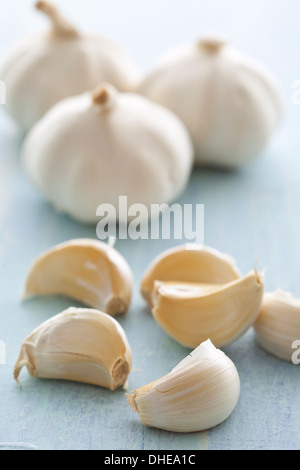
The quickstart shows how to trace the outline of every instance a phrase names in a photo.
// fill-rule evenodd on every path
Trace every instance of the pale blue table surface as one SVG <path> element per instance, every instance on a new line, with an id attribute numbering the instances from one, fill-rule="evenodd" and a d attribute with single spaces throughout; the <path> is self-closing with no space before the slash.
<path id="1" fill-rule="evenodd" d="M 6 364 L 0 365 L 0 448 L 67 449 L 300 449 L 300 367 L 280 361 L 261 350 L 257 344 L 252 330 L 224 350 L 237 366 L 241 381 L 241 395 L 238 405 L 226 422 L 206 432 L 182 435 L 144 427 L 128 405 L 122 389 L 112 392 L 88 385 L 33 379 L 23 369 L 21 378 L 24 389 L 19 389 L 11 375 L 23 339 L 41 322 L 75 303 L 67 299 L 57 298 L 35 299 L 22 304 L 20 300 L 28 268 L 37 255 L 54 244 L 71 238 L 96 236 L 95 227 L 82 226 L 54 212 L 27 181 L 20 163 L 21 138 L 11 120 L 0 109 L 0 340 L 6 344 Z M 214 31 L 226 37 L 240 49 L 265 63 L 280 80 L 285 107 L 282 125 L 263 154 L 239 172 L 227 173 L 205 169 L 194 171 L 189 185 L 179 202 L 205 203 L 205 243 L 234 256 L 244 275 L 252 269 L 257 258 L 259 268 L 266 268 L 266 290 L 281 288 L 300 297 L 299 273 L 300 269 L 300 106 L 292 103 L 292 84 L 300 78 L 300 0 L 206 0 L 112 0 L 105 2 L 94 0 L 67 0 L 59 2 L 74 21 L 86 28 L 109 36 L 127 46 L 144 72 L 148 71 L 158 56 L 172 46 L 193 41 L 206 32 Z M 189 351 L 168 337 L 153 320 L 139 293 L 139 282 L 145 269 L 154 256 L 179 241 L 125 241 L 117 242 L 116 247 L 130 263 L 134 275 L 135 287 L 132 305 L 128 317 L 118 319 L 126 331 L 133 351 L 133 370 L 129 379 L 129 390 L 137 388 L 169 372 Z M 45 19 L 34 11 L 30 0 L 2 1 L 0 20 L 0 62 L 9 48 L 21 35 L 46 25 Z"/>

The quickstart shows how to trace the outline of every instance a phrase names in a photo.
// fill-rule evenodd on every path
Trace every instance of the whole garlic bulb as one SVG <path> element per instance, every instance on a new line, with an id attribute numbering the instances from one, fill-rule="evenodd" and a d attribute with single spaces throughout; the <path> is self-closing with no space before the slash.
<path id="1" fill-rule="evenodd" d="M 247 57 L 223 41 L 206 38 L 191 46 L 176 49 L 162 58 L 152 72 L 148 74 L 139 87 L 139 92 L 150 99 L 169 108 L 181 118 L 189 131 L 194 143 L 197 163 L 225 167 L 239 167 L 258 155 L 265 147 L 271 135 L 278 126 L 281 114 L 281 99 L 278 85 L 269 72 L 260 64 Z"/>
<path id="2" fill-rule="evenodd" d="M 118 217 L 119 196 L 127 196 L 128 206 L 137 203 L 144 204 L 148 209 L 152 204 L 167 203 L 176 198 L 183 190 L 188 182 L 193 162 L 192 145 L 187 131 L 179 119 L 167 109 L 150 101 L 136 93 L 120 93 L 110 84 L 102 84 L 93 92 L 66 99 L 54 106 L 34 127 L 28 135 L 24 144 L 24 163 L 30 178 L 52 204 L 59 210 L 68 214 L 81 222 L 90 223 L 97 221 L 97 207 L 101 204 L 112 204 Z"/>
<path id="3" fill-rule="evenodd" d="M 53 5 L 45 1 L 38 1 L 35 7 L 44 13 L 50 18 L 52 25 L 50 30 L 32 35 L 21 40 L 13 49 L 4 63 L 0 72 L 0 77 L 6 84 L 6 104 L 5 108 L 18 124 L 24 132 L 30 129 L 35 122 L 43 116 L 48 109 L 64 98 L 82 93 L 93 88 L 101 81 L 108 81 L 124 92 L 133 89 L 140 78 L 140 73 L 135 63 L 120 46 L 103 37 L 81 32 L 65 20 Z"/>

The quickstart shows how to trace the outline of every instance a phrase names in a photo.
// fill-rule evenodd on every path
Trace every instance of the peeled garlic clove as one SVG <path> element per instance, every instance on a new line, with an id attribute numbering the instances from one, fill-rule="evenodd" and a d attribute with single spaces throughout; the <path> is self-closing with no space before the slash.
<path id="1" fill-rule="evenodd" d="M 102 204 L 107 204 L 112 209 L 105 220 L 116 225 L 120 210 L 120 195 L 127 198 L 127 207 L 142 203 L 146 210 L 146 220 L 151 214 L 152 204 L 167 203 L 177 198 L 186 187 L 192 169 L 193 157 L 192 146 L 187 131 L 179 119 L 168 110 L 134 93 L 120 93 L 111 85 L 106 83 L 98 86 L 93 92 L 64 100 L 57 105 L 31 130 L 25 142 L 23 151 L 25 168 L 30 179 L 46 198 L 59 210 L 84 223 L 94 223 L 98 221 L 97 209 Z"/>
<path id="2" fill-rule="evenodd" d="M 278 290 L 274 292 L 265 294 L 259 316 L 254 324 L 254 328 L 258 341 L 262 348 L 280 359 L 291 362 L 293 353 L 293 342 L 300 339 L 300 300 L 293 298 L 291 294 Z"/>
<path id="3" fill-rule="evenodd" d="M 127 395 L 129 403 L 133 410 L 139 414 L 140 419 L 145 425 L 170 431 L 183 433 L 200 431 L 209 429 L 221 423 L 228 418 L 236 406 L 239 398 L 240 390 L 240 382 L 237 370 L 232 361 L 221 351 L 215 348 L 211 341 L 207 340 L 203 343 L 181 362 L 167 375 Z"/>
<path id="4" fill-rule="evenodd" d="M 80 31 L 66 20 L 54 5 L 45 1 L 38 1 L 35 7 L 49 18 L 51 27 L 44 32 L 34 34 L 21 40 L 10 52 L 0 72 L 0 76 L 6 85 L 6 104 L 5 108 L 18 124 L 22 130 L 27 131 L 55 104 L 65 98 L 79 94 L 89 90 L 96 86 L 100 81 L 108 81 L 123 91 L 133 90 L 140 79 L 140 71 L 131 58 L 123 48 L 106 38 Z"/>
<path id="5" fill-rule="evenodd" d="M 206 246 L 199 246 L 196 244 L 186 244 L 165 251 L 154 259 L 144 274 L 141 284 L 141 292 L 143 296 L 148 303 L 150 308 L 152 308 L 152 293 L 155 281 L 173 281 L 202 283 L 221 284 L 239 279 L 241 275 L 237 267 L 233 258 L 216 250 Z"/>
<path id="6" fill-rule="evenodd" d="M 31 296 L 54 295 L 63 295 L 77 300 L 89 306 L 103 311 L 111 315 L 124 314 L 128 311 L 132 294 L 132 275 L 129 265 L 120 253 L 111 246 L 101 241 L 90 239 L 75 239 L 55 246 L 44 253 L 35 261 L 27 277 L 25 291 L 25 298 Z"/>
<path id="7" fill-rule="evenodd" d="M 262 300 L 264 287 L 261 275 L 254 271 L 245 277 L 222 285 L 199 284 L 187 283 L 182 285 L 174 283 L 167 283 L 156 281 L 153 293 L 153 316 L 160 326 L 172 337 L 182 345 L 193 348 L 209 337 L 216 347 L 222 347 L 236 340 L 245 333 L 250 326 L 254 323 L 258 315 Z"/>
<path id="8" fill-rule="evenodd" d="M 97 385 L 113 390 L 124 384 L 131 370 L 132 360 L 131 350 L 125 332 L 117 321 L 108 315 L 97 310 L 87 309 L 78 309 L 72 307 L 46 321 L 33 331 L 24 341 L 21 347 L 20 354 L 14 368 L 14 377 L 17 382 L 21 369 L 25 366 L 32 377 L 67 380 Z"/>
<path id="9" fill-rule="evenodd" d="M 140 93 L 157 103 L 164 105 L 178 115 L 189 131 L 195 147 L 196 163 L 225 167 L 238 167 L 246 163 L 260 154 L 279 125 L 282 112 L 282 100 L 277 82 L 272 75 L 265 67 L 244 55 L 224 41 L 217 38 L 203 38 L 197 44 L 174 49 L 161 58 L 155 68 L 145 78 L 138 89 Z"/>

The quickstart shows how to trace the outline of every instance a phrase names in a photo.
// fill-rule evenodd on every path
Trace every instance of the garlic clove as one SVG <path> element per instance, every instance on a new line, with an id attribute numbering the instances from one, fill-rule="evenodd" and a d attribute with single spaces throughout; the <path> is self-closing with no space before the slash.
<path id="1" fill-rule="evenodd" d="M 254 329 L 259 343 L 263 349 L 280 359 L 291 362 L 293 353 L 293 342 L 300 339 L 300 300 L 295 298 L 289 293 L 279 290 L 264 294 L 263 301 L 259 315 L 254 325 Z"/>
<path id="2" fill-rule="evenodd" d="M 211 341 L 207 339 L 182 361 L 167 375 L 127 395 L 128 401 L 132 409 L 139 414 L 140 419 L 145 425 L 170 431 L 185 433 L 207 430 L 225 421 L 236 407 L 240 392 L 240 381 L 238 372 L 232 361 L 221 351 L 215 348 Z"/>
<path id="3" fill-rule="evenodd" d="M 90 239 L 75 239 L 55 246 L 44 253 L 34 262 L 27 277 L 25 289 L 25 298 L 32 296 L 63 295 L 77 300 L 91 307 L 102 310 L 111 315 L 126 314 L 130 305 L 132 293 L 132 275 L 129 265 L 120 253 L 111 246 L 101 241 Z"/>
<path id="4" fill-rule="evenodd" d="M 119 45 L 109 39 L 102 36 L 79 30 L 68 21 L 52 3 L 45 1 L 37 1 L 36 6 L 37 10 L 47 16 L 51 26 L 44 31 L 35 33 L 21 39 L 8 54 L 0 70 L 0 76 L 6 85 L 6 110 L 16 122 L 22 131 L 26 132 L 44 116 L 54 105 L 67 98 L 89 91 L 103 81 L 111 82 L 118 90 L 127 92 L 135 89 L 141 77 L 141 72 L 132 57 Z"/>
<path id="5" fill-rule="evenodd" d="M 237 267 L 233 258 L 214 249 L 206 246 L 199 246 L 196 244 L 186 244 L 165 251 L 154 259 L 144 274 L 141 284 L 141 291 L 142 295 L 148 303 L 150 308 L 152 308 L 152 293 L 155 281 L 173 281 L 202 283 L 221 284 L 239 279 L 241 275 Z"/>
<path id="6" fill-rule="evenodd" d="M 118 322 L 110 316 L 97 310 L 89 309 L 80 309 L 72 307 L 49 319 L 38 327 L 23 341 L 18 359 L 14 367 L 14 377 L 17 382 L 22 368 L 26 366 L 29 373 L 32 377 L 51 379 L 57 379 L 81 382 L 104 387 L 113 390 L 125 384 L 131 369 L 132 361 L 131 349 L 124 331 Z"/>
<path id="7" fill-rule="evenodd" d="M 209 337 L 216 347 L 222 347 L 233 342 L 243 335 L 255 321 L 258 315 L 262 300 L 264 288 L 262 277 L 254 270 L 243 278 L 220 285 L 191 284 L 169 283 L 159 281 L 155 282 L 152 299 L 153 303 L 152 315 L 160 326 L 173 338 L 184 346 L 193 348 Z"/>
<path id="8" fill-rule="evenodd" d="M 138 88 L 140 93 L 153 101 L 166 107 L 176 114 L 182 120 L 189 132 L 195 148 L 195 164 L 217 166 L 223 168 L 238 168 L 260 155 L 279 126 L 282 115 L 282 100 L 280 87 L 273 75 L 266 67 L 242 53 L 222 39 L 211 37 L 204 37 L 195 44 L 175 48 L 161 57 L 155 67 L 144 78 Z"/>
<path id="9" fill-rule="evenodd" d="M 173 113 L 135 93 L 121 93 L 109 83 L 101 83 L 94 91 L 63 100 L 49 111 L 29 133 L 24 143 L 23 150 L 24 165 L 29 178 L 37 189 L 55 208 L 82 223 L 99 223 L 100 216 L 114 229 L 121 217 L 123 223 L 129 223 L 130 217 L 134 217 L 135 204 L 142 206 L 140 219 L 147 223 L 157 206 L 174 201 L 182 194 L 189 180 L 193 164 L 193 153 L 192 146 L 188 133 L 182 123 Z M 126 197 L 126 210 L 119 200 Z M 105 218 L 103 206 L 108 207 Z"/>

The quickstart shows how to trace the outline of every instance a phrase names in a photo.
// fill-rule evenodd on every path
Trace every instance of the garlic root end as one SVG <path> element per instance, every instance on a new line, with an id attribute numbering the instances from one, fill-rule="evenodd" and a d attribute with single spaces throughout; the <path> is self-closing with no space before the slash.
<path id="1" fill-rule="evenodd" d="M 130 406 L 133 411 L 134 412 L 138 413 L 138 410 L 136 405 L 134 392 L 133 392 L 129 394 L 126 394 L 127 399 Z"/>
<path id="2" fill-rule="evenodd" d="M 116 297 L 109 301 L 107 305 L 106 306 L 106 313 L 112 316 L 120 315 L 124 315 L 128 313 L 129 305 L 122 299 L 118 297 Z"/>
<path id="3" fill-rule="evenodd" d="M 14 367 L 13 374 L 14 379 L 17 383 L 20 388 L 22 388 L 22 386 L 19 380 L 19 376 L 21 371 L 23 367 L 27 365 L 27 357 L 26 359 L 20 360 L 16 363 Z"/>
<path id="4" fill-rule="evenodd" d="M 124 384 L 126 381 L 130 371 L 130 367 L 129 364 L 125 358 L 121 358 L 116 361 L 116 362 L 113 367 L 111 374 L 113 380 L 112 389 L 113 390 Z"/>

